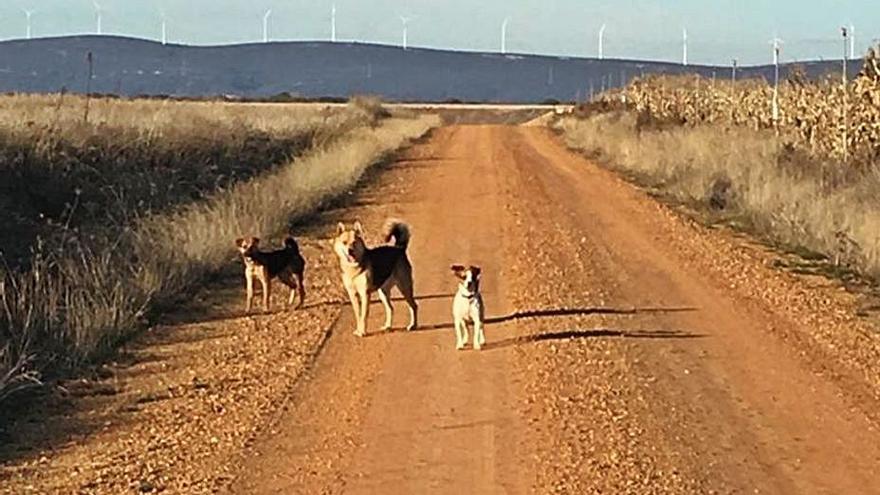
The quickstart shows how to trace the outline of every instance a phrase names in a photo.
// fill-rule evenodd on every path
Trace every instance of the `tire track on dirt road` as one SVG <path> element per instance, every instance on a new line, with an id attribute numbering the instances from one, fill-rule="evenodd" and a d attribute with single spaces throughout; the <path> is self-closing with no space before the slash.
<path id="1" fill-rule="evenodd" d="M 840 369 L 845 381 L 816 371 L 833 365 L 809 362 L 797 335 L 808 334 L 809 308 L 794 316 L 762 294 L 806 291 L 796 280 L 777 282 L 761 257 L 737 254 L 724 234 L 692 226 L 618 178 L 565 150 L 546 129 L 497 126 L 461 126 L 442 128 L 383 173 L 378 183 L 361 193 L 360 207 L 337 213 L 341 220 L 359 216 L 374 233 L 386 216 L 398 216 L 412 223 L 416 294 L 420 295 L 422 331 L 379 333 L 381 310 L 372 311 L 369 338 L 355 339 L 349 311 L 344 313 L 309 379 L 292 395 L 289 408 L 254 446 L 230 490 L 234 493 L 756 493 L 878 493 L 875 470 L 880 463 L 880 436 L 869 413 L 878 404 L 857 385 L 865 380 Z M 488 347 L 481 352 L 455 352 L 450 316 L 452 281 L 447 266 L 462 260 L 484 265 L 487 312 L 499 322 L 487 327 Z M 730 270 L 750 275 L 731 279 Z"/>
<path id="2" fill-rule="evenodd" d="M 456 285 L 449 268 L 455 261 L 479 264 L 485 269 L 484 298 L 493 314 L 510 312 L 504 293 L 501 248 L 502 186 L 491 155 L 496 151 L 480 143 L 481 134 L 468 132 L 468 128 L 448 128 L 437 131 L 431 145 L 413 149 L 410 157 L 385 173 L 380 193 L 373 195 L 378 203 L 365 223 L 377 230 L 384 216 L 397 216 L 413 226 L 413 240 L 410 246 L 418 294 L 431 296 L 420 299 L 420 332 L 380 333 L 382 309 L 371 311 L 371 335 L 364 339 L 353 338 L 351 314 L 344 312 L 327 353 L 321 358 L 313 380 L 298 394 L 305 402 L 295 406 L 264 445 L 255 449 L 260 461 L 246 467 L 244 477 L 232 488 L 235 493 L 315 493 L 327 490 L 351 493 L 445 493 L 451 490 L 490 492 L 500 487 L 515 494 L 528 484 L 527 446 L 528 436 L 517 410 L 520 393 L 510 352 L 455 352 L 451 328 L 451 299 Z M 405 312 L 397 311 L 395 328 L 402 327 Z M 346 424 L 326 424 L 329 415 Z M 494 331 L 511 331 L 498 324 Z M 336 467 L 327 470 L 328 460 Z"/>

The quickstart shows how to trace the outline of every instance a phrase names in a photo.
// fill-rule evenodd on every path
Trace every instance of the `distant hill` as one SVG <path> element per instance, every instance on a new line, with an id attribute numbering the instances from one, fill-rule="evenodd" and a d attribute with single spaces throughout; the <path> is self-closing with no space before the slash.
<path id="1" fill-rule="evenodd" d="M 220 46 L 163 45 L 154 41 L 112 36 L 72 36 L 0 42 L 0 91 L 50 93 L 65 88 L 69 91 L 126 95 L 167 95 L 190 97 L 229 95 L 246 98 L 269 97 L 284 93 L 303 98 L 342 97 L 363 93 L 377 94 L 394 101 L 536 102 L 581 100 L 592 91 L 598 92 L 604 87 L 613 87 L 644 73 L 698 73 L 708 77 L 729 78 L 731 68 L 644 61 L 469 52 L 400 47 L 362 43 L 282 42 Z M 813 77 L 839 69 L 839 62 L 811 62 L 802 64 Z M 740 68 L 741 77 L 772 77 L 772 66 Z M 93 77 L 89 88 L 87 55 L 93 53 Z M 852 64 L 855 72 L 861 64 Z"/>

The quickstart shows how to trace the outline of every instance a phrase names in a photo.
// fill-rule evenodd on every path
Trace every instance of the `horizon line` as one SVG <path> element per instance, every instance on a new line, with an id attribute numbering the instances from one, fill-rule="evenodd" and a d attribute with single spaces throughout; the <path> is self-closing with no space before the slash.
<path id="1" fill-rule="evenodd" d="M 124 34 L 86 33 L 35 37 L 31 38 L 11 38 L 0 40 L 0 45 L 11 43 L 37 43 L 45 41 L 73 38 L 119 39 L 149 43 L 161 46 L 182 48 L 209 49 L 268 45 L 291 44 L 355 45 L 397 49 L 403 51 L 427 51 L 497 56 L 503 58 L 530 57 L 569 60 L 658 64 L 697 68 L 720 69 L 730 69 L 732 65 L 725 65 L 706 63 L 690 63 L 686 65 L 674 60 L 610 57 L 574 55 L 558 55 L 530 52 L 511 52 L 503 53 L 499 51 L 472 49 L 446 48 L 412 45 L 408 44 L 405 50 L 401 44 L 351 40 L 334 41 L 322 39 L 251 41 L 213 44 L 191 44 L 179 42 L 168 42 L 163 44 L 161 40 Z M 824 59 L 820 58 L 780 62 L 780 66 L 803 64 L 836 62 L 844 59 Z M 754 69 L 770 67 L 772 63 L 739 65 L 739 69 Z M 846 59 L 848 61 L 860 61 L 862 57 Z"/>

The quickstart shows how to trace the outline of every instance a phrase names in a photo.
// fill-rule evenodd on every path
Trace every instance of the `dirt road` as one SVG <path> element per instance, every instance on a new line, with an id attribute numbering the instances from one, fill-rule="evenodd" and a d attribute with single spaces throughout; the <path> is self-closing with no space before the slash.
<path id="1" fill-rule="evenodd" d="M 326 348 L 277 421 L 255 441 L 230 489 L 234 493 L 710 493 L 880 493 L 880 435 L 876 430 L 877 383 L 869 372 L 871 354 L 828 347 L 820 335 L 833 329 L 843 341 L 877 342 L 859 323 L 841 315 L 848 301 L 823 289 L 809 290 L 808 282 L 766 267 L 773 255 L 728 235 L 691 225 L 613 175 L 566 151 L 546 129 L 496 126 L 444 127 L 388 170 L 364 197 L 373 230 L 384 216 L 401 216 L 414 226 L 412 253 L 423 328 L 416 332 L 379 333 L 381 310 L 372 311 L 371 336 L 357 340 L 349 313 L 343 311 Z M 491 324 L 487 327 L 487 350 L 455 352 L 450 312 L 454 282 L 447 268 L 453 262 L 477 263 L 485 269 L 484 290 Z M 398 301 L 397 329 L 405 325 L 405 312 Z"/>
<path id="2" fill-rule="evenodd" d="M 70 493 L 462 493 L 667 493 L 880 494 L 880 332 L 859 311 L 859 300 L 830 281 L 775 269 L 781 255 L 733 233 L 698 226 L 609 172 L 566 150 L 546 128 L 507 126 L 452 126 L 439 129 L 372 174 L 357 191 L 295 230 L 309 263 L 307 308 L 261 315 L 243 315 L 241 267 L 230 258 L 229 270 L 92 375 L 65 382 L 25 407 L 0 432 L 0 494 Z M 394 332 L 380 332 L 382 307 L 375 305 L 368 338 L 356 339 L 328 240 L 337 221 L 362 220 L 373 243 L 385 217 L 399 216 L 413 225 L 411 249 L 422 329 L 406 333 L 407 311 L 398 300 Z M 484 270 L 483 290 L 489 317 L 484 350 L 455 352 L 450 301 L 455 284 L 448 265 L 457 262 L 480 264 Z M 278 308 L 286 294 L 276 291 Z"/>

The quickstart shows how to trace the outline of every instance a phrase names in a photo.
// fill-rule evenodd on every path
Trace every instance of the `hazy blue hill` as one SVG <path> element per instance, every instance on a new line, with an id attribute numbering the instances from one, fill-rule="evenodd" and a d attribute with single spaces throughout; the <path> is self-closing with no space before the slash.
<path id="1" fill-rule="evenodd" d="M 467 101 L 541 102 L 547 100 L 571 100 L 607 86 L 618 86 L 620 82 L 645 73 L 700 73 L 707 76 L 730 77 L 730 68 L 628 60 L 577 58 L 452 51 L 414 48 L 404 51 L 399 47 L 361 43 L 283 42 L 204 47 L 200 46 L 164 45 L 152 41 L 112 36 L 71 36 L 0 42 L 0 91 L 35 92 L 58 92 L 63 86 L 70 91 L 85 92 L 88 76 L 87 53 L 92 52 L 95 67 L 90 91 L 128 95 L 162 95 L 195 96 L 234 95 L 244 97 L 264 97 L 286 92 L 301 97 L 343 97 L 359 93 L 379 94 L 390 100 L 433 101 L 459 100 Z M 839 62 L 812 62 L 804 65 L 812 77 L 839 69 Z M 772 77 L 772 66 L 741 68 L 741 76 Z"/>

